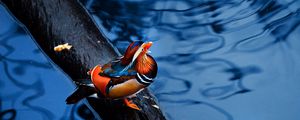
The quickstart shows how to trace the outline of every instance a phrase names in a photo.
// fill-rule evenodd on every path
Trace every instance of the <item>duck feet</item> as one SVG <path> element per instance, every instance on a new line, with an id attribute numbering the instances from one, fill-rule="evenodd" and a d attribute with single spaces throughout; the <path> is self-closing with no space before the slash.
<path id="1" fill-rule="evenodd" d="M 134 104 L 132 100 L 128 100 L 126 97 L 124 100 L 124 104 L 129 107 L 133 109 L 138 110 L 138 111 L 141 110 L 135 103 Z"/>

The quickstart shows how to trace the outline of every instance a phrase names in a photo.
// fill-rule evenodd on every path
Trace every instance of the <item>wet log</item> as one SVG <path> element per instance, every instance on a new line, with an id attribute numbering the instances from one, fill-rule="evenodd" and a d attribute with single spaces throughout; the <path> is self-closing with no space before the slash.
<path id="1" fill-rule="evenodd" d="M 31 35 L 38 45 L 49 59 L 53 62 L 74 81 L 79 81 L 89 77 L 86 73 L 89 69 L 98 64 L 104 64 L 118 56 L 119 56 L 118 51 L 111 45 L 107 39 L 101 32 L 85 8 L 76 0 L 1 0 L 1 2 L 11 13 L 24 27 Z M 92 98 L 92 97 L 87 98 L 88 103 L 94 113 L 95 118 L 107 120 L 120 119 L 124 120 L 129 119 L 154 120 L 165 119 L 154 98 L 149 91 L 146 89 L 139 93 L 134 101 L 142 110 L 140 111 L 134 110 L 124 106 L 121 100 L 112 100 Z M 52 49 L 57 45 L 67 43 L 73 46 L 70 50 L 64 50 L 60 52 L 56 52 Z"/>

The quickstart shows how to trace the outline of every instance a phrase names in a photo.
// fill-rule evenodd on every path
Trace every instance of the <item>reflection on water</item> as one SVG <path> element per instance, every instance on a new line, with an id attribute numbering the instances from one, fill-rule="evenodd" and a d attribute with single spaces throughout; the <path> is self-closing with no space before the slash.
<path id="1" fill-rule="evenodd" d="M 122 52 L 132 40 L 153 40 L 152 54 L 159 63 L 159 74 L 156 81 L 151 87 L 168 119 L 180 120 L 185 119 L 232 120 L 280 120 L 284 119 L 293 120 L 300 119 L 297 114 L 300 109 L 299 80 L 300 65 L 299 46 L 300 1 L 294 0 L 258 0 L 248 1 L 244 0 L 194 1 L 165 1 L 161 0 L 151 1 L 118 1 L 96 0 L 80 0 L 93 16 L 100 27 L 112 42 Z M 68 118 L 77 119 L 84 115 L 86 110 L 85 106 L 65 106 L 64 99 L 73 88 L 70 82 L 58 69 L 53 67 L 45 58 L 29 37 L 18 25 L 11 21 L 1 7 L 1 17 L 0 24 L 6 27 L 0 28 L 0 51 L 1 75 L 0 87 L 1 91 L 1 117 L 31 118 L 37 116 L 47 119 L 64 119 Z M 83 111 L 78 113 L 73 111 Z M 59 108 L 52 106 L 60 106 Z"/>

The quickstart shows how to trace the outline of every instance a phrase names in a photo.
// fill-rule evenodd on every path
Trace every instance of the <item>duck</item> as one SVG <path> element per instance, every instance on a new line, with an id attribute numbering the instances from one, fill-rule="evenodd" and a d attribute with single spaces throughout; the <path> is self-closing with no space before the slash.
<path id="1" fill-rule="evenodd" d="M 138 110 L 142 110 L 130 99 L 134 96 L 152 83 L 153 83 L 156 76 L 158 68 L 155 59 L 149 54 L 150 52 L 149 50 L 153 43 L 151 42 L 133 41 L 127 48 L 123 56 L 121 56 L 103 65 L 97 65 L 87 72 L 89 76 L 90 74 L 89 84 L 80 84 L 77 90 L 66 99 L 67 104 L 72 104 L 76 103 L 82 99 L 96 93 L 98 97 L 110 99 L 123 99 L 125 105 L 133 109 Z"/>

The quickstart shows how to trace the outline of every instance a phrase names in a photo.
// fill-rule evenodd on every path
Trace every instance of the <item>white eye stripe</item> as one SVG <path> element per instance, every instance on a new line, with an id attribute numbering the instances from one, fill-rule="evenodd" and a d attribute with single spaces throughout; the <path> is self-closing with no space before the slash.
<path id="1" fill-rule="evenodd" d="M 134 62 L 135 60 L 138 56 L 143 50 L 144 43 L 143 43 L 136 52 L 133 57 L 132 61 L 130 62 Z"/>
<path id="2" fill-rule="evenodd" d="M 143 43 L 136 52 L 133 57 L 131 62 L 119 73 L 121 73 L 127 70 L 131 67 L 135 60 L 141 52 L 142 52 L 144 43 Z"/>

